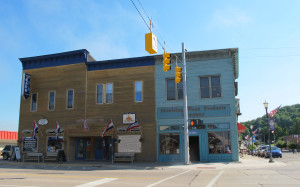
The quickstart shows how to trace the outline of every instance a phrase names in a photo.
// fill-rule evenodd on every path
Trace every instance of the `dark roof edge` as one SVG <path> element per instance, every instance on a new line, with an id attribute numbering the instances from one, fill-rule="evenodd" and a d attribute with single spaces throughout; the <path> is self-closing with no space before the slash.
<path id="1" fill-rule="evenodd" d="M 79 50 L 69 51 L 67 52 L 57 53 L 45 55 L 38 56 L 32 57 L 19 58 L 19 59 L 21 62 L 30 61 L 45 59 L 56 57 L 67 56 L 69 55 L 80 54 L 84 53 L 88 55 L 89 53 L 90 52 L 85 49 L 81 49 Z"/>

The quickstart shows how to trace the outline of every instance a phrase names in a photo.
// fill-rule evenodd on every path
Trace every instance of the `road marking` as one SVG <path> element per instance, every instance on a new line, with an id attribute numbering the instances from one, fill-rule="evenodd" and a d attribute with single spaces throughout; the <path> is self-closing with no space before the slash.
<path id="1" fill-rule="evenodd" d="M 191 171 L 193 170 L 189 170 L 184 172 L 183 172 L 173 176 L 166 178 L 152 184 L 145 186 L 147 187 L 151 187 L 166 181 L 168 180 L 176 177 Z"/>
<path id="2" fill-rule="evenodd" d="M 212 187 L 218 179 L 224 172 L 225 171 L 220 171 L 217 176 L 214 177 L 206 187 Z"/>
<path id="3" fill-rule="evenodd" d="M 74 187 L 92 187 L 106 183 L 113 181 L 119 178 L 105 178 L 103 179 L 102 179 L 91 182 L 76 186 Z"/>

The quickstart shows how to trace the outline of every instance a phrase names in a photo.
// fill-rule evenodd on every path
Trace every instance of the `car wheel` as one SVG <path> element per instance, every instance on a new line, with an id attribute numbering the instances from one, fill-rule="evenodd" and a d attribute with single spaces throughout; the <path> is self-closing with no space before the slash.
<path id="1" fill-rule="evenodd" d="M 6 154 L 4 154 L 3 157 L 4 160 L 7 160 L 8 159 L 8 155 Z"/>

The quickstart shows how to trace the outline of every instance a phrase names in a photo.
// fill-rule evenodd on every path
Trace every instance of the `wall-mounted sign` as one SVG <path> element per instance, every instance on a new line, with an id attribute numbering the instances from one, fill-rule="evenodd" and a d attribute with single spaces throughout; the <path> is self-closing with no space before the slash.
<path id="1" fill-rule="evenodd" d="M 123 114 L 123 124 L 131 124 L 135 122 L 136 120 L 136 114 L 126 113 L 128 114 Z"/>
<path id="2" fill-rule="evenodd" d="M 38 122 L 39 125 L 47 125 L 48 124 L 48 120 L 46 119 L 40 119 Z"/>
<path id="3" fill-rule="evenodd" d="M 37 139 L 35 138 L 29 137 L 25 137 L 27 138 L 23 138 L 23 151 L 24 151 L 27 152 L 25 151 L 32 152 L 36 152 L 37 150 Z"/>
<path id="4" fill-rule="evenodd" d="M 25 73 L 23 73 L 22 79 L 22 83 L 21 92 L 22 96 L 26 99 L 29 97 L 30 89 L 30 75 Z"/>
<path id="5" fill-rule="evenodd" d="M 195 118 L 210 117 L 221 117 L 230 116 L 230 105 L 228 104 L 222 104 L 218 105 L 209 105 L 189 106 L 188 109 L 188 117 L 191 119 Z M 161 107 L 157 108 L 157 119 L 179 119 L 183 118 L 183 107 Z"/>

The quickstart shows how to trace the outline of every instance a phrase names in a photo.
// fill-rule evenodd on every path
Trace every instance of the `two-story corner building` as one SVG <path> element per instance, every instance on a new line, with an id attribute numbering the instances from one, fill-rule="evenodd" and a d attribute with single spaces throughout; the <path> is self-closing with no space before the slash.
<path id="1" fill-rule="evenodd" d="M 96 61 L 86 49 L 68 52 L 20 59 L 23 66 L 23 72 L 30 76 L 30 89 L 26 100 L 23 96 L 21 99 L 18 142 L 22 152 L 39 152 L 46 156 L 64 149 L 67 161 L 78 160 L 111 160 L 114 152 L 135 152 L 137 161 L 184 161 L 184 155 L 182 83 L 174 84 L 174 66 L 172 62 L 172 70 L 166 73 L 162 69 L 162 55 L 103 61 Z M 236 101 L 237 85 L 235 81 L 238 77 L 238 49 L 226 49 L 221 50 L 192 52 L 187 52 L 187 78 L 189 119 L 201 119 L 204 123 L 198 127 L 189 129 L 190 154 L 192 161 L 238 161 L 238 151 L 236 117 Z M 39 127 L 33 139 L 33 129 L 35 120 Z M 105 129 L 109 124 L 113 124 L 114 128 L 108 131 L 102 136 Z M 137 122 L 139 127 L 126 131 L 129 126 Z"/>
<path id="2" fill-rule="evenodd" d="M 68 161 L 77 160 L 111 160 L 113 152 L 126 151 L 136 152 L 136 161 L 156 161 L 156 155 L 155 149 L 156 139 L 154 71 L 154 57 L 146 57 L 96 62 L 86 49 L 68 52 L 20 59 L 23 66 L 23 73 L 30 75 L 30 91 L 28 99 L 21 98 L 19 129 L 19 142 L 22 152 L 37 152 L 42 153 L 46 156 L 63 149 Z M 137 121 L 140 127 L 125 132 L 127 126 Z M 101 137 L 106 127 L 111 121 L 115 126 Z M 35 138 L 32 138 L 34 121 L 39 126 Z M 57 123 L 60 129 L 57 135 Z"/>
<path id="3" fill-rule="evenodd" d="M 203 120 L 203 124 L 200 124 L 197 128 L 193 127 L 189 127 L 189 139 L 190 161 L 197 161 L 205 162 L 216 161 L 238 161 L 238 143 L 236 106 L 237 84 L 235 81 L 238 77 L 238 49 L 226 49 L 219 50 L 192 52 L 186 52 L 186 59 L 187 88 L 188 106 L 188 115 L 189 121 L 192 119 L 198 119 Z M 165 72 L 162 69 L 162 58 L 157 56 L 155 69 L 156 105 L 157 135 L 157 155 L 158 161 L 184 161 L 183 101 L 183 86 L 182 82 L 177 85 L 174 81 L 174 75 L 175 63 L 172 63 L 171 71 Z M 182 54 L 176 54 L 180 59 Z M 183 66 L 178 61 L 178 66 Z M 173 62 L 176 61 L 173 54 Z"/>

